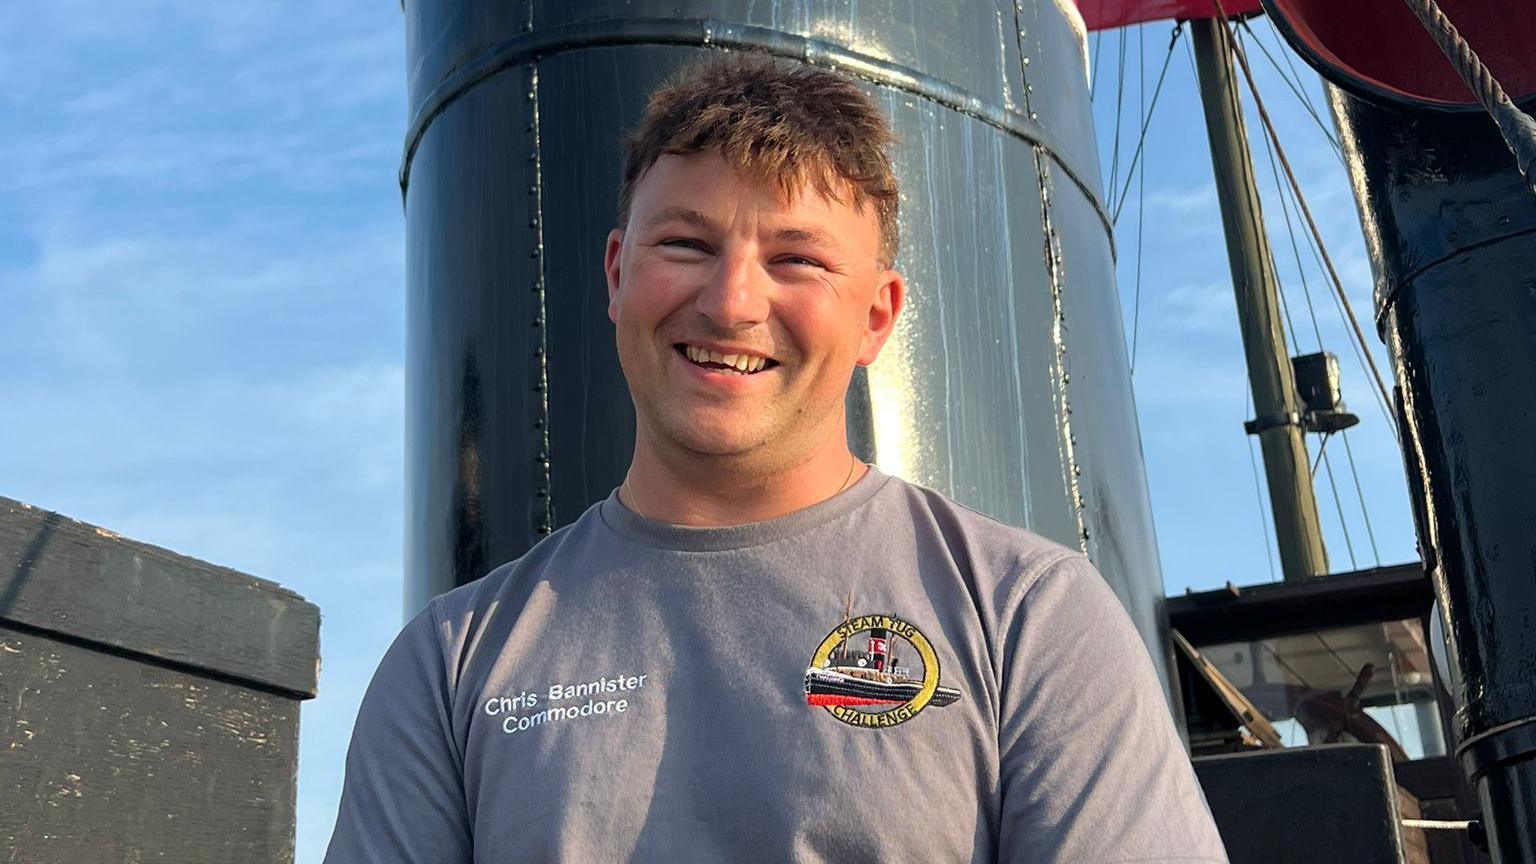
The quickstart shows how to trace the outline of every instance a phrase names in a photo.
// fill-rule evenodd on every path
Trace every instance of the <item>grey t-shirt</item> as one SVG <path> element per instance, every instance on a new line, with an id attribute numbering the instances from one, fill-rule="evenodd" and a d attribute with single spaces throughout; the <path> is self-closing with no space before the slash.
<path id="1" fill-rule="evenodd" d="M 645 521 L 610 496 L 519 559 L 438 598 L 409 623 L 385 655 L 363 701 L 347 758 L 345 784 L 327 864 L 553 861 L 1104 862 L 1226 862 L 1226 856 L 1173 725 L 1146 650 L 1110 589 L 1082 554 L 975 513 L 935 493 L 872 470 L 848 490 L 815 506 L 766 523 L 694 529 Z"/>

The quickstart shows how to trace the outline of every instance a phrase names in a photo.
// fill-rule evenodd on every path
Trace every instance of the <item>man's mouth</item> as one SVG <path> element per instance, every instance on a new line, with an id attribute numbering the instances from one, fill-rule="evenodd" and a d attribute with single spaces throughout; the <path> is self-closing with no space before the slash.
<path id="1" fill-rule="evenodd" d="M 778 362 L 764 356 L 746 353 L 723 353 L 685 343 L 679 343 L 673 346 L 685 359 L 697 366 L 724 374 L 751 375 L 778 366 Z"/>

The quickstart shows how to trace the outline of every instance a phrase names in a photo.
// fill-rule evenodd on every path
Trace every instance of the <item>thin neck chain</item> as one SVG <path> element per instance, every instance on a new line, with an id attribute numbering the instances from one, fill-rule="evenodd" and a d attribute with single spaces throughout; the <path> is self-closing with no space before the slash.
<path id="1" fill-rule="evenodd" d="M 636 502 L 635 495 L 630 485 L 630 477 L 627 472 L 619 490 L 624 493 L 628 500 L 628 508 L 642 519 L 649 519 L 639 509 Z M 850 465 L 845 479 L 836 492 L 831 497 L 841 494 L 849 485 L 856 467 L 860 463 L 857 458 L 850 454 Z"/>

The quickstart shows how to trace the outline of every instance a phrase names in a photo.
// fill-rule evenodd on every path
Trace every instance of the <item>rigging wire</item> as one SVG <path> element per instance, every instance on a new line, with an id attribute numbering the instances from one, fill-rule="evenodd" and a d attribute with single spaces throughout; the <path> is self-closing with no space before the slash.
<path id="1" fill-rule="evenodd" d="M 1316 689 L 1298 672 L 1288 663 L 1269 644 L 1267 640 L 1256 643 L 1264 648 L 1270 656 L 1283 670 L 1291 675 L 1299 684 L 1308 689 Z"/>
<path id="2" fill-rule="evenodd" d="M 1399 434 L 1394 413 L 1389 407 L 1392 403 L 1382 395 L 1379 387 L 1370 391 L 1374 402 L 1377 406 L 1396 440 Z M 1370 376 L 1374 370 L 1374 365 L 1369 362 L 1369 350 L 1365 344 L 1357 339 L 1352 338 L 1348 340 L 1362 373 Z M 1326 280 L 1329 274 L 1329 269 L 1320 253 L 1317 239 L 1313 235 L 1307 234 L 1307 245 L 1317 271 Z M 1329 295 L 1341 320 L 1348 324 L 1351 317 L 1350 311 L 1335 292 L 1329 291 Z"/>
<path id="3" fill-rule="evenodd" d="M 1133 177 L 1142 154 L 1152 116 L 1155 111 L 1162 87 L 1175 46 L 1182 34 L 1184 22 L 1176 23 L 1171 34 L 1169 45 L 1152 96 L 1150 106 L 1142 113 L 1142 123 L 1139 138 L 1130 165 L 1128 175 L 1118 197 L 1111 201 L 1112 208 L 1111 225 L 1116 225 Z M 1113 178 L 1109 190 L 1112 195 L 1114 190 Z M 1144 75 L 1142 76 L 1142 86 L 1144 91 Z"/>
<path id="4" fill-rule="evenodd" d="M 1099 30 L 1094 33 L 1094 39 L 1091 49 L 1091 67 L 1089 87 L 1089 92 L 1090 102 L 1093 101 L 1096 90 L 1096 85 L 1098 74 L 1100 58 L 1100 46 L 1102 39 L 1102 30 Z"/>
<path id="5" fill-rule="evenodd" d="M 1130 375 L 1134 378 L 1139 332 L 1139 306 L 1141 287 L 1144 211 L 1145 183 L 1144 172 L 1138 188 L 1136 255 L 1133 309 L 1133 325 L 1130 367 Z"/>
<path id="6" fill-rule="evenodd" d="M 1266 131 L 1274 145 L 1276 154 L 1295 194 L 1298 207 L 1315 239 L 1334 288 L 1343 304 L 1349 322 L 1370 366 L 1374 382 L 1385 402 L 1390 405 L 1390 400 L 1382 377 L 1369 351 L 1366 339 L 1345 293 L 1342 283 L 1322 241 L 1320 231 L 1300 189 L 1299 183 L 1279 141 L 1261 97 L 1258 92 L 1247 59 L 1240 46 L 1232 38 L 1231 43 L 1255 102 L 1256 109 Z M 1230 29 L 1230 24 L 1219 0 L 1215 1 L 1224 25 Z M 1396 422 L 1390 425 L 1396 436 Z"/>
<path id="7" fill-rule="evenodd" d="M 1264 496 L 1258 470 L 1255 452 L 1254 436 L 1245 435 L 1247 442 L 1257 501 L 1261 535 L 1264 539 L 1267 563 L 1271 582 L 1277 581 L 1275 567 L 1275 549 L 1269 528 L 1270 524 L 1264 506 Z M 1245 402 L 1242 416 L 1248 416 L 1252 405 L 1248 382 L 1244 381 Z"/>
<path id="8" fill-rule="evenodd" d="M 1282 58 L 1291 72 L 1294 80 L 1299 83 L 1303 78 L 1292 61 L 1293 52 L 1285 48 L 1284 41 L 1274 29 L 1271 21 L 1270 33 L 1274 36 L 1277 47 L 1277 52 Z M 1310 92 L 1306 97 L 1307 105 L 1311 105 Z M 1321 111 L 1315 111 L 1320 117 Z M 1337 136 L 1333 141 L 1338 142 Z M 1343 146 L 1339 146 L 1340 152 Z M 1244 19 L 1245 25 L 1247 19 Z"/>
<path id="9" fill-rule="evenodd" d="M 1338 159 L 1341 166 L 1346 166 L 1341 145 L 1331 130 L 1327 128 L 1310 99 L 1302 90 L 1299 76 L 1293 81 L 1279 65 L 1262 40 L 1245 19 L 1241 19 L 1238 24 L 1253 37 L 1253 42 L 1269 62 L 1281 79 L 1301 103 L 1305 110 L 1323 134 Z"/>
<path id="10" fill-rule="evenodd" d="M 1341 433 L 1346 450 L 1350 469 L 1356 489 L 1367 534 L 1376 565 L 1381 567 L 1381 560 L 1368 511 L 1366 507 L 1362 488 L 1349 442 L 1347 430 Z"/>
<path id="11" fill-rule="evenodd" d="M 1198 68 L 1194 58 L 1190 42 L 1185 42 L 1186 56 L 1188 60 L 1192 77 L 1197 81 L 1199 80 Z"/>
<path id="12" fill-rule="evenodd" d="M 1289 208 L 1276 172 L 1274 176 L 1277 192 L 1280 198 L 1294 257 L 1318 342 L 1318 351 L 1324 350 L 1320 329 L 1314 308 L 1289 215 Z M 1347 430 L 1341 430 L 1341 437 L 1344 442 L 1348 462 L 1364 524 L 1376 565 L 1381 566 L 1381 560 L 1356 464 L 1349 441 Z M 1390 428 L 1394 428 L 1391 420 L 1375 391 L 1371 390 L 1373 401 L 1381 411 Z M 1353 340 L 1349 340 L 1352 349 L 1359 361 L 1360 349 Z M 1275 165 L 1272 152 L 1270 155 L 1270 168 L 1275 173 Z M 1311 471 L 1315 477 L 1316 467 L 1315 462 Z M 1266 136 L 1265 142 L 1267 151 L 1270 143 Z M 1360 365 L 1363 372 L 1365 368 L 1363 361 Z M 1346 543 L 1350 542 L 1346 532 Z M 1322 443 L 1326 444 L 1326 434 Z M 1320 446 L 1319 455 L 1323 452 Z"/>
<path id="13" fill-rule="evenodd" d="M 1331 463 L 1326 454 L 1322 454 L 1324 470 L 1330 485 L 1344 537 L 1347 551 L 1351 562 L 1351 569 L 1358 569 L 1357 563 L 1347 523 L 1340 498 L 1338 494 L 1333 472 L 1331 468 Z"/>
<path id="14" fill-rule="evenodd" d="M 1318 466 L 1322 459 L 1328 441 L 1332 433 L 1324 433 L 1322 437 L 1317 456 L 1313 461 L 1311 467 L 1310 474 L 1315 481 L 1315 477 Z"/>
<path id="15" fill-rule="evenodd" d="M 1319 351 L 1323 351 L 1323 341 L 1319 323 L 1306 278 L 1301 266 L 1301 261 L 1294 231 L 1290 218 L 1290 208 L 1284 190 L 1280 183 L 1271 145 L 1267 137 L 1263 137 L 1264 143 L 1276 190 L 1276 195 L 1279 201 L 1296 264 L 1315 337 Z M 1295 343 L 1299 350 L 1299 339 Z"/>
<path id="16" fill-rule="evenodd" d="M 1399 434 L 1393 411 L 1389 409 L 1390 401 L 1384 399 L 1379 387 L 1370 390 L 1373 401 L 1377 406 L 1396 440 Z M 1352 338 L 1348 340 L 1361 371 L 1368 376 L 1374 371 L 1374 365 L 1368 361 L 1368 348 L 1358 339 Z M 1310 234 L 1307 237 L 1310 254 L 1318 272 L 1326 279 L 1329 274 L 1329 269 L 1319 251 L 1318 240 Z M 1352 317 L 1350 312 L 1335 292 L 1330 291 L 1329 294 L 1342 321 L 1348 323 Z"/>
<path id="17" fill-rule="evenodd" d="M 1284 331 L 1290 345 L 1299 345 L 1294 322 L 1290 311 L 1286 293 L 1282 285 L 1276 277 L 1275 282 L 1277 295 L 1279 299 L 1284 319 Z M 1301 398 L 1299 392 L 1293 392 L 1299 404 L 1305 404 Z M 1273 260 L 1269 263 L 1273 268 Z M 1293 377 L 1293 391 L 1295 382 Z"/>
<path id="18" fill-rule="evenodd" d="M 1137 172 L 1137 164 L 1146 136 L 1150 115 L 1147 111 L 1145 95 L 1145 50 L 1144 28 L 1139 28 L 1138 51 L 1138 110 L 1143 119 L 1141 135 L 1129 171 L 1131 176 L 1139 177 L 1138 192 L 1135 280 L 1133 307 L 1133 324 L 1130 366 L 1130 375 L 1134 378 L 1139 332 L 1139 307 L 1141 288 L 1145 186 L 1145 171 Z"/>
<path id="19" fill-rule="evenodd" d="M 1344 519 L 1342 505 L 1337 496 L 1337 489 L 1333 482 L 1331 467 L 1327 461 L 1325 448 L 1333 433 L 1325 431 L 1321 437 L 1316 457 L 1312 463 L 1309 475 L 1310 479 L 1315 480 L 1318 463 L 1322 462 L 1327 472 L 1340 518 L 1340 524 L 1353 567 L 1354 561 L 1353 546 L 1348 523 Z M 1283 283 L 1275 278 L 1276 292 L 1279 299 L 1283 316 L 1283 335 L 1287 335 L 1289 344 L 1299 346 L 1299 341 Z M 1292 394 L 1297 406 L 1305 406 L 1306 402 L 1298 390 L 1293 375 L 1292 382 Z M 1321 333 L 1317 326 L 1316 311 L 1312 311 L 1312 319 L 1321 351 Z M 1306 447 L 1306 437 L 1303 433 L 1302 438 L 1303 447 Z M 1310 296 L 1307 303 L 1311 311 Z M 1274 267 L 1272 258 L 1269 266 Z"/>
<path id="20" fill-rule="evenodd" d="M 1338 652 L 1323 637 L 1321 632 L 1313 631 L 1312 635 L 1315 639 L 1324 649 L 1346 675 L 1348 675 L 1353 678 L 1359 675 L 1360 670 L 1350 666 Z"/>
<path id="21" fill-rule="evenodd" d="M 1119 174 L 1120 148 L 1120 142 L 1122 122 L 1126 50 L 1127 41 L 1124 27 L 1119 32 L 1118 68 L 1117 74 L 1115 123 L 1115 133 L 1113 141 L 1110 180 L 1108 185 L 1111 190 L 1116 187 Z"/>
<path id="22" fill-rule="evenodd" d="M 1385 398 L 1385 387 L 1369 350 L 1336 271 L 1322 244 L 1319 230 L 1306 204 L 1298 183 L 1256 87 L 1252 73 L 1240 44 L 1243 39 L 1227 18 L 1219 0 L 1215 0 L 1218 13 L 1227 29 L 1233 48 L 1244 74 L 1264 128 L 1265 143 L 1273 179 L 1277 188 L 1298 273 L 1303 282 L 1303 290 L 1318 347 L 1322 350 L 1321 330 L 1301 259 L 1284 187 L 1280 185 L 1276 161 L 1284 168 L 1297 207 L 1299 220 L 1304 218 L 1311 232 L 1313 258 L 1320 258 L 1320 265 L 1331 279 L 1336 292 L 1335 304 L 1352 329 L 1355 339 L 1350 343 L 1358 359 L 1362 359 L 1362 349 L 1364 349 L 1362 368 L 1367 366 L 1377 388 L 1372 394 Z M 1349 527 L 1337 489 L 1337 482 L 1325 450 L 1328 439 L 1332 433 L 1324 433 L 1311 472 L 1314 477 L 1319 463 L 1325 468 L 1352 567 L 1359 568 Z M 1336 154 L 1343 155 L 1336 141 L 1323 124 L 1315 109 L 1300 89 L 1288 79 L 1263 44 L 1259 36 L 1244 21 L 1244 28 L 1249 32 L 1281 77 L 1293 91 L 1334 148 Z M 1248 436 L 1248 445 L 1251 470 L 1254 480 L 1260 518 L 1266 541 L 1266 557 L 1272 581 L 1275 575 L 1270 538 L 1265 520 L 1264 501 L 1252 436 Z M 1358 473 L 1345 435 L 1346 446 L 1362 514 L 1367 523 L 1367 530 L 1378 565 L 1380 561 L 1363 494 L 1358 478 Z M 1293 344 L 1297 344 L 1295 328 L 1283 287 L 1278 290 L 1286 327 L 1290 332 Z M 1112 212 L 1111 224 L 1115 224 L 1126 199 L 1132 175 L 1128 173 L 1125 186 Z M 1176 27 L 1159 79 L 1159 89 L 1179 33 Z M 1389 428 L 1397 435 L 1396 424 L 1392 420 L 1393 412 L 1387 409 L 1385 402 L 1378 402 L 1389 422 Z M 1186 52 L 1192 72 L 1198 76 L 1198 71 L 1187 42 Z M 1251 394 L 1245 389 L 1245 417 L 1251 405 Z M 1139 142 L 1137 148 L 1138 155 L 1144 142 Z M 1135 162 L 1133 158 L 1131 172 L 1135 171 Z"/>

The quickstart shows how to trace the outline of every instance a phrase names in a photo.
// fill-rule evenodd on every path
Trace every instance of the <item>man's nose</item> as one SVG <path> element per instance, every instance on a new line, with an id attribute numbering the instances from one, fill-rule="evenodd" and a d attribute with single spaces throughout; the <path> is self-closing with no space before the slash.
<path id="1" fill-rule="evenodd" d="M 754 253 L 744 249 L 726 251 L 719 256 L 717 265 L 696 297 L 695 304 L 698 311 L 720 327 L 734 329 L 761 323 L 767 319 L 771 281 Z"/>

